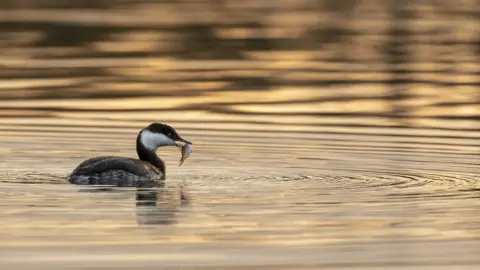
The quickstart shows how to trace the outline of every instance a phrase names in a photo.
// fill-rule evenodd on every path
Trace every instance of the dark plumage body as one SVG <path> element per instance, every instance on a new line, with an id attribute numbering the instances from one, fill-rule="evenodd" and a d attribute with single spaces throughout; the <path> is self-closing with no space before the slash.
<path id="1" fill-rule="evenodd" d="M 136 148 L 139 159 L 114 156 L 103 156 L 87 159 L 75 168 L 73 172 L 69 175 L 68 180 L 70 183 L 80 185 L 106 185 L 136 187 L 141 186 L 146 182 L 156 181 L 160 182 L 166 180 L 166 171 L 164 162 L 155 154 L 155 150 L 159 147 L 169 145 L 173 145 L 178 146 L 175 141 L 190 143 L 179 136 L 174 129 L 167 125 L 155 123 L 140 131 L 137 137 L 137 143 Z"/>
<path id="2" fill-rule="evenodd" d="M 126 186 L 130 187 L 134 186 L 138 186 L 140 181 L 156 181 L 165 180 L 165 174 L 158 168 L 147 162 L 137 159 L 113 156 L 103 156 L 89 159 L 81 163 L 72 173 L 68 179 L 70 183 L 80 185 L 103 185 Z"/>

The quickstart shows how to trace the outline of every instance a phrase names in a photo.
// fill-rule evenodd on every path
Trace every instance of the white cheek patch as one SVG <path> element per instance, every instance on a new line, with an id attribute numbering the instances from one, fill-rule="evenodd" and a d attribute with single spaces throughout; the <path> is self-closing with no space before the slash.
<path id="1" fill-rule="evenodd" d="M 154 133 L 148 130 L 147 130 L 142 131 L 142 132 L 140 140 L 143 145 L 148 149 L 152 151 L 154 151 L 160 147 L 160 146 L 175 145 L 175 142 L 171 139 L 166 136 L 166 135 L 158 133 Z"/>

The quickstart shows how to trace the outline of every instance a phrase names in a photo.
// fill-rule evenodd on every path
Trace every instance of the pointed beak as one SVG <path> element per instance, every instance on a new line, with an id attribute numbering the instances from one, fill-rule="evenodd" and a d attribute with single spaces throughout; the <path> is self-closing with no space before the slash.
<path id="1" fill-rule="evenodd" d="M 175 141 L 177 147 L 181 147 L 184 145 L 180 144 L 179 143 L 179 142 L 185 144 L 192 144 L 191 142 L 181 138 L 180 138 L 176 140 Z"/>

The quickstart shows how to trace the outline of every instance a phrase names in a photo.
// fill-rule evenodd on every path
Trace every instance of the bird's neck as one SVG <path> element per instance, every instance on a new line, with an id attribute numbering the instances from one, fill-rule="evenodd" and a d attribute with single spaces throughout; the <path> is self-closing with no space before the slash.
<path id="1" fill-rule="evenodd" d="M 141 143 L 140 136 L 137 139 L 137 144 L 136 146 L 137 154 L 140 160 L 147 162 L 151 164 L 157 168 L 164 174 L 166 173 L 166 169 L 164 161 L 159 158 L 154 151 L 148 149 Z"/>

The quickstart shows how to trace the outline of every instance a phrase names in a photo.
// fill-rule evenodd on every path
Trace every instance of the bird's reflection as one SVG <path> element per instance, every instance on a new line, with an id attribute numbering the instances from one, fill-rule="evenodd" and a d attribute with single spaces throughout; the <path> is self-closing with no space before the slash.
<path id="1" fill-rule="evenodd" d="M 147 225 L 157 224 L 158 225 L 170 225 L 177 222 L 176 215 L 180 207 L 188 205 L 188 200 L 185 195 L 183 186 L 180 186 L 180 190 L 173 188 L 169 188 L 164 185 L 164 183 L 150 182 L 144 182 L 142 186 L 137 186 L 136 195 L 136 209 L 137 223 Z"/>
<path id="2" fill-rule="evenodd" d="M 171 225 L 177 223 L 176 215 L 180 207 L 188 206 L 189 202 L 182 185 L 180 189 L 165 186 L 164 183 L 148 182 L 144 182 L 142 185 L 135 187 L 135 208 L 137 224 L 142 225 Z M 98 186 L 94 187 L 90 186 L 90 188 L 78 190 L 81 192 L 85 192 L 94 193 L 98 192 L 102 193 L 119 192 L 130 192 L 120 188 L 114 187 Z"/>

